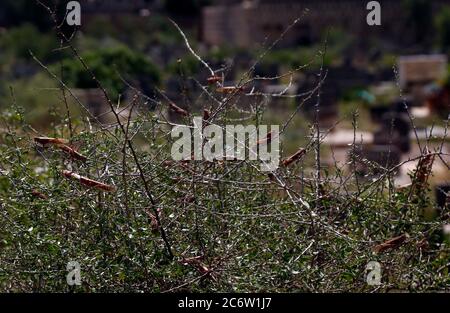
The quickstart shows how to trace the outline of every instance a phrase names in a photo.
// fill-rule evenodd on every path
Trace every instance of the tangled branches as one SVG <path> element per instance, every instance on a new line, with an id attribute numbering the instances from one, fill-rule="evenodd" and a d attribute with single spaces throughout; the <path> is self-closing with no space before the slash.
<path id="1" fill-rule="evenodd" d="M 174 22 L 188 49 L 205 68 L 204 81 L 192 76 L 185 79 L 193 83 L 190 107 L 183 106 L 162 90 L 156 89 L 157 96 L 148 96 L 125 80 L 132 94 L 125 106 L 117 106 L 68 38 L 56 28 L 61 40 L 84 67 L 103 95 L 114 123 L 105 123 L 87 109 L 82 116 L 63 116 L 51 135 L 38 133 L 23 120 L 17 104 L 13 105 L 14 114 L 3 121 L 5 128 L 0 137 L 0 220 L 3 227 L 0 231 L 0 279 L 2 290 L 23 291 L 64 291 L 69 289 L 64 278 L 66 262 L 76 259 L 82 266 L 83 283 L 79 288 L 84 291 L 363 291 L 398 289 L 423 290 L 448 288 L 449 249 L 440 232 L 449 212 L 442 209 L 438 217 L 428 221 L 423 215 L 423 208 L 434 205 L 425 192 L 413 197 L 428 187 L 426 178 L 431 175 L 431 160 L 446 155 L 443 151 L 423 151 L 411 186 L 399 190 L 391 183 L 396 170 L 407 161 L 387 167 L 372 163 L 357 155 L 355 138 L 350 163 L 332 168 L 324 168 L 321 156 L 322 144 L 331 129 L 322 130 L 317 118 L 310 127 L 298 125 L 302 107 L 308 101 L 316 101 L 315 110 L 320 111 L 320 92 L 327 75 L 323 62 L 325 46 L 311 62 L 278 77 L 287 77 L 290 83 L 278 93 L 268 93 L 257 86 L 276 77 L 254 77 L 252 67 L 232 86 L 224 84 L 228 68 L 214 69 L 193 50 L 181 29 Z M 300 130 L 309 131 L 295 143 L 294 153 L 288 153 L 283 141 L 280 149 L 283 159 L 279 168 L 268 173 L 260 170 L 257 161 L 235 159 L 174 161 L 170 154 L 173 141 L 170 129 L 181 124 L 191 126 L 191 117 L 202 116 L 203 126 L 216 125 L 225 130 L 225 125 L 232 123 L 260 125 L 267 121 L 273 99 L 285 96 L 292 100 L 296 107 L 280 124 L 280 137 L 285 138 Z M 294 75 L 315 62 L 321 65 L 316 85 L 306 93 L 288 94 Z M 383 265 L 383 286 L 368 286 L 365 281 L 365 265 L 375 259 Z M 59 83 L 64 102 L 72 101 L 87 108 L 55 73 L 35 58 L 45 71 Z M 351 166 L 355 158 L 377 173 L 369 178 L 357 177 Z M 267 134 L 266 143 L 273 138 Z M 154 109 L 147 110 L 150 102 Z"/>

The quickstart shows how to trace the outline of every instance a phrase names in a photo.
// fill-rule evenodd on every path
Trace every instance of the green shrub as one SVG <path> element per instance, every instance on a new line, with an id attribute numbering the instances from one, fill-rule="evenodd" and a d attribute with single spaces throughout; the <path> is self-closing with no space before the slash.
<path id="1" fill-rule="evenodd" d="M 112 98 L 115 99 L 126 89 L 126 85 L 121 77 L 127 78 L 132 77 L 137 80 L 143 89 L 152 88 L 160 83 L 161 79 L 161 75 L 159 69 L 149 60 L 143 55 L 122 46 L 111 48 L 104 48 L 94 51 L 88 51 L 82 54 L 82 58 L 96 77 L 110 93 Z M 65 75 L 68 85 L 73 87 L 85 89 L 93 88 L 97 88 L 97 84 L 79 61 L 74 59 L 65 59 L 63 63 Z"/>

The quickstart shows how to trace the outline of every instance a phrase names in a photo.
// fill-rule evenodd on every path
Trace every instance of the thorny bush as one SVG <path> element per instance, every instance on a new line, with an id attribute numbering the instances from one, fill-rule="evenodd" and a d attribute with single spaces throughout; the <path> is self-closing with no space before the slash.
<path id="1" fill-rule="evenodd" d="M 282 37 L 267 49 L 234 87 L 223 89 L 223 79 L 229 68 L 212 69 L 190 46 L 185 36 L 175 23 L 189 51 L 204 68 L 204 81 L 184 76 L 196 92 L 188 107 L 173 102 L 163 90 L 155 89 L 155 95 L 146 96 L 129 83 L 130 96 L 125 106 L 118 107 L 63 33 L 57 33 L 104 95 L 114 122 L 107 124 L 96 118 L 56 74 L 35 58 L 60 86 L 62 114 L 45 135 L 35 130 L 26 121 L 12 90 L 11 95 L 12 108 L 3 116 L 0 143 L 0 280 L 2 291 L 87 291 L 91 292 L 238 291 L 265 291 L 269 292 L 322 291 L 326 292 L 408 290 L 444 290 L 449 288 L 449 243 L 443 238 L 442 227 L 449 221 L 448 209 L 443 209 L 433 218 L 424 218 L 424 210 L 435 206 L 427 191 L 431 164 L 441 152 L 424 150 L 417 169 L 411 173 L 413 184 L 401 189 L 394 188 L 393 179 L 397 166 L 381 169 L 375 164 L 366 164 L 378 174 L 365 179 L 347 168 L 321 169 L 321 143 L 328 132 L 319 130 L 317 118 L 294 155 L 288 156 L 281 146 L 282 162 L 279 169 L 269 174 L 260 171 L 256 161 L 172 161 L 170 129 L 177 123 L 190 123 L 195 115 L 203 116 L 206 124 L 264 123 L 271 98 L 287 96 L 284 92 L 270 95 L 255 91 L 256 83 L 274 78 L 252 76 L 255 66 Z M 297 105 L 294 112 L 281 126 L 282 135 L 292 127 L 291 123 L 306 101 L 314 101 L 316 110 L 320 110 L 320 87 L 326 76 L 326 69 L 321 66 L 316 87 L 304 94 L 291 96 Z M 366 265 L 371 261 L 379 261 L 382 267 L 382 286 L 371 286 L 366 283 Z M 69 261 L 78 261 L 81 266 L 82 286 L 69 286 L 66 282 L 66 266 Z M 84 113 L 77 117 L 69 108 L 70 100 L 81 107 Z M 288 78 L 305 68 L 307 64 L 283 75 Z M 350 159 L 362 163 L 367 161 L 352 153 Z M 325 53 L 325 46 L 314 61 L 321 62 Z"/>

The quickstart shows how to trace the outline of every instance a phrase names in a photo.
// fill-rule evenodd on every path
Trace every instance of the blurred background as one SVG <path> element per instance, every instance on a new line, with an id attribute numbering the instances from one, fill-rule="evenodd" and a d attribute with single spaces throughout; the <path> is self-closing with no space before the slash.
<path id="1" fill-rule="evenodd" d="M 74 34 L 74 28 L 62 27 L 68 36 L 73 34 L 72 43 L 118 104 L 126 103 L 130 97 L 129 82 L 149 97 L 154 97 L 156 87 L 164 91 L 171 100 L 192 112 L 201 112 L 203 104 L 196 101 L 201 90 L 195 81 L 205 82 L 210 74 L 187 49 L 183 38 L 168 18 L 173 19 L 185 33 L 195 51 L 222 76 L 226 85 L 235 85 L 263 51 L 267 52 L 252 72 L 253 77 L 277 77 L 259 82 L 252 87 L 267 96 L 266 124 L 281 124 L 302 105 L 283 138 L 283 153 L 287 155 L 308 142 L 314 118 L 318 118 L 321 131 L 328 134 L 323 143 L 323 167 L 345 167 L 349 164 L 348 149 L 353 142 L 358 142 L 358 153 L 364 158 L 383 165 L 396 164 L 419 155 L 424 146 L 450 153 L 449 139 L 446 130 L 450 105 L 450 88 L 448 59 L 450 48 L 450 0 L 381 0 L 381 26 L 369 26 L 366 21 L 368 1 L 354 0 L 327 1 L 319 0 L 81 0 L 81 25 Z M 68 49 L 60 44 L 51 17 L 42 5 L 30 0 L 2 0 L 0 4 L 0 110 L 6 112 L 12 104 L 22 109 L 28 122 L 39 132 L 46 133 L 52 126 L 58 113 L 64 111 L 59 83 L 49 75 L 49 71 L 57 74 L 94 114 L 107 121 L 108 116 L 104 114 L 105 100 L 90 77 Z M 434 163 L 431 181 L 438 199 L 446 196 L 439 191 L 449 191 L 448 158 L 443 158 Z M 321 88 L 320 113 L 315 115 L 316 96 L 304 102 L 297 96 L 314 88 L 320 79 L 318 75 L 323 64 L 328 76 Z M 399 169 L 395 183 L 400 186 L 409 183 L 408 173 L 418 165 L 412 161 Z M 42 1 L 58 12 L 57 21 L 63 21 L 67 1 Z M 369 171 L 361 164 L 356 169 L 363 177 Z M 268 51 L 272 43 L 280 38 L 279 42 Z M 283 74 L 301 68 L 292 75 Z M 327 49 L 323 59 L 320 53 Z M 148 110 L 154 110 L 150 101 Z"/>

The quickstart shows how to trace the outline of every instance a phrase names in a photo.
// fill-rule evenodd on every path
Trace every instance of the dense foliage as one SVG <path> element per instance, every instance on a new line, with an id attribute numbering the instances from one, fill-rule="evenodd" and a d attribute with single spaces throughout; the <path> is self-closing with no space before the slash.
<path id="1" fill-rule="evenodd" d="M 147 91 L 160 83 L 161 79 L 158 68 L 149 60 L 143 55 L 132 51 L 124 46 L 118 46 L 120 47 L 100 49 L 96 51 L 91 51 L 86 53 L 81 56 L 90 67 L 97 78 L 101 81 L 103 85 L 110 93 L 112 98 L 116 99 L 119 93 L 123 93 L 127 86 L 125 79 L 131 77 L 138 82 L 142 89 Z M 77 60 L 67 59 L 63 63 L 66 81 L 70 87 L 88 89 L 97 87 L 96 82 L 92 80 L 90 75 Z"/>
<path id="2" fill-rule="evenodd" d="M 0 280 L 3 291 L 67 291 L 74 287 L 76 291 L 275 291 L 382 291 L 397 289 L 416 291 L 446 289 L 449 285 L 449 243 L 443 238 L 442 227 L 449 218 L 447 210 L 440 210 L 438 215 L 430 217 L 429 213 L 435 206 L 419 179 L 423 168 L 414 173 L 417 183 L 403 190 L 394 189 L 392 182 L 394 172 L 389 171 L 368 180 L 339 168 L 323 171 L 321 180 L 309 173 L 303 161 L 280 169 L 271 175 L 260 172 L 256 162 L 172 162 L 169 154 L 171 139 L 166 125 L 156 113 L 167 104 L 161 100 L 155 112 L 145 110 L 145 98 L 138 97 L 136 108 L 139 113 L 124 133 L 119 126 L 93 127 L 84 120 L 71 119 L 77 131 L 71 140 L 88 161 L 82 162 L 72 158 L 57 146 L 41 146 L 32 140 L 37 134 L 26 122 L 17 105 L 2 122 L 0 153 Z M 116 187 L 116 191 L 110 192 L 88 187 L 63 175 L 64 169 Z M 82 286 L 71 287 L 66 284 L 66 264 L 74 260 L 81 264 Z M 372 260 L 382 264 L 382 286 L 371 286 L 366 283 L 366 266 Z M 68 138 L 67 120 L 64 116 L 50 131 L 51 136 Z M 381 243 L 401 235 L 402 242 L 391 246 Z M 216 122 L 220 125 L 230 120 L 223 111 Z M 125 142 L 132 133 L 134 153 Z M 248 122 L 263 121 L 258 113 L 249 118 Z M 162 239 L 160 225 L 166 231 L 167 243 Z M 314 156 L 314 144 L 308 150 L 308 156 Z M 155 219 L 155 210 L 159 212 L 161 225 Z M 140 174 L 140 168 L 148 184 L 147 189 Z"/>

